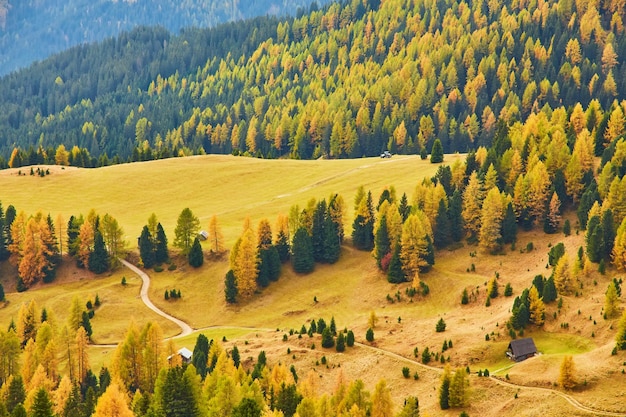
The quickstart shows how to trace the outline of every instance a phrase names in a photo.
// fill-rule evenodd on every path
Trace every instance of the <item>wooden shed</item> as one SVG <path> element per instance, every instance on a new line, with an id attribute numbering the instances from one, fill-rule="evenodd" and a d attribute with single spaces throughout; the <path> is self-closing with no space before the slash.
<path id="1" fill-rule="evenodd" d="M 522 339 L 512 340 L 509 344 L 506 353 L 507 357 L 517 362 L 522 361 L 531 357 L 535 356 L 537 353 L 537 349 L 534 342 L 532 338 L 524 338 Z"/>

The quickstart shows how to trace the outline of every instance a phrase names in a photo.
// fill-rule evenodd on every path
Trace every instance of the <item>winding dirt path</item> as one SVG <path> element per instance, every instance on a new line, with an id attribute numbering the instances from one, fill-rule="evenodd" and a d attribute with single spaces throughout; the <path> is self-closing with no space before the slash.
<path id="1" fill-rule="evenodd" d="M 149 309 L 180 327 L 181 331 L 175 338 L 179 338 L 187 336 L 193 333 L 194 331 L 190 325 L 183 321 L 166 313 L 155 306 L 149 298 L 148 292 L 150 284 L 150 277 L 143 271 L 126 260 L 120 259 L 121 263 L 142 278 L 142 285 L 140 294 L 142 301 Z"/>
<path id="2" fill-rule="evenodd" d="M 173 337 L 176 338 L 187 336 L 195 332 L 210 329 L 244 329 L 254 331 L 273 331 L 274 329 L 250 327 L 238 326 L 211 326 L 194 330 L 189 324 L 166 313 L 155 306 L 149 298 L 148 293 L 150 282 L 150 277 L 142 270 L 127 261 L 120 259 L 122 264 L 142 278 L 142 285 L 140 294 L 143 303 L 151 310 L 180 327 L 181 333 Z M 571 396 L 560 391 L 548 388 L 536 387 L 532 387 L 514 384 L 490 375 L 489 378 L 495 383 L 505 387 L 514 388 L 519 390 L 544 392 L 559 396 L 577 410 L 597 415 L 615 417 L 622 417 L 626 415 L 626 412 L 613 412 L 595 409 L 582 404 L 577 400 Z M 377 352 L 384 355 L 416 365 L 424 369 L 438 373 L 442 373 L 442 369 L 424 364 L 418 361 L 393 352 L 366 344 L 355 342 L 357 346 Z M 117 345 L 95 345 L 102 347 L 109 346 L 114 347 Z"/>

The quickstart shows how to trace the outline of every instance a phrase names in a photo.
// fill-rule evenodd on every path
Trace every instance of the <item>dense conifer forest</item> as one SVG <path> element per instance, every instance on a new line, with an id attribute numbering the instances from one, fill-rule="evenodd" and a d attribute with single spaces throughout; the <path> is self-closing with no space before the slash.
<path id="1" fill-rule="evenodd" d="M 142 28 L 96 45 L 78 47 L 3 79 L 0 88 L 0 126 L 3 140 L 0 151 L 8 164 L 15 147 L 22 151 L 14 167 L 27 160 L 51 158 L 57 145 L 82 147 L 85 166 L 109 163 L 109 159 L 140 160 L 196 153 L 245 153 L 262 157 L 304 158 L 372 156 L 386 149 L 396 153 L 418 153 L 430 149 L 435 139 L 440 139 L 446 152 L 463 151 L 491 144 L 499 129 L 541 111 L 549 113 L 562 106 L 568 114 L 578 105 L 595 115 L 589 132 L 604 141 L 609 113 L 624 96 L 626 85 L 626 42 L 623 31 L 624 8 L 609 0 L 596 5 L 566 0 L 525 4 L 509 1 L 440 2 L 395 0 L 384 2 L 356 0 L 334 4 L 292 20 L 259 18 L 203 30 L 187 30 L 177 37 L 160 28 Z M 569 143 L 574 139 L 571 128 L 567 133 Z"/>
<path id="2" fill-rule="evenodd" d="M 142 25 L 160 25 L 176 34 L 185 27 L 212 27 L 225 22 L 236 21 L 257 16 L 274 15 L 295 15 L 299 9 L 308 10 L 309 0 L 266 0 L 248 1 L 232 0 L 228 1 L 194 0 L 173 1 L 169 0 L 150 1 L 146 0 L 45 0 L 0 0 L 0 7 L 0 74 L 4 74 L 24 67 L 32 63 L 76 45 L 99 41 Z M 317 4 L 324 4 L 326 0 L 320 0 Z"/>

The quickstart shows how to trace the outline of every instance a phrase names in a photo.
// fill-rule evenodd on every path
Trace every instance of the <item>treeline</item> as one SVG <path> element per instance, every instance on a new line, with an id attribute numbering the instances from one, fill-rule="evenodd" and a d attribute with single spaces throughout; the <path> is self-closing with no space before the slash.
<path id="1" fill-rule="evenodd" d="M 95 1 L 77 0 L 66 1 L 52 0 L 44 2 L 33 0 L 1 0 L 0 5 L 0 48 L 4 52 L 0 58 L 0 75 L 18 69 L 79 44 L 97 42 L 143 25 L 162 26 L 173 33 L 177 33 L 182 29 L 192 27 L 213 27 L 221 23 L 238 21 L 264 15 L 295 15 L 300 8 L 309 9 L 310 0 L 285 1 L 281 0 L 239 1 L 235 0 L 216 2 L 210 2 L 194 0 L 172 1 L 160 1 L 158 6 L 147 0 L 129 1 L 119 1 L 99 0 Z M 326 2 L 322 0 L 318 4 Z"/>
<path id="2" fill-rule="evenodd" d="M 385 149 L 399 153 L 420 153 L 439 138 L 446 152 L 464 151 L 494 144 L 499 119 L 509 126 L 539 113 L 563 109 L 569 115 L 577 105 L 609 114 L 626 92 L 626 42 L 622 28 L 626 11 L 611 0 L 597 5 L 563 0 L 519 7 L 519 3 L 504 1 L 490 6 L 474 1 L 458 3 L 396 0 L 385 2 L 355 0 L 313 11 L 294 20 L 264 18 L 224 25 L 210 30 L 192 30 L 175 37 L 163 30 L 143 28 L 95 46 L 79 47 L 4 79 L 0 91 L 0 123 L 4 140 L 0 152 L 8 159 L 14 147 L 76 145 L 98 158 L 105 153 L 122 161 L 151 159 L 194 153 L 233 153 L 265 157 L 320 158 L 373 156 Z M 589 132 L 603 138 L 607 125 L 596 122 Z M 566 129 L 568 141 L 573 142 L 575 135 Z"/>

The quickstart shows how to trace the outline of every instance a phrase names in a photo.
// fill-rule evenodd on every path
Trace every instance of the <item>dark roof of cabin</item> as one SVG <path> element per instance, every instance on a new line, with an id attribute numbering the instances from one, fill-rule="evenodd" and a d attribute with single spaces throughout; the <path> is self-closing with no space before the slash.
<path id="1" fill-rule="evenodd" d="M 512 340 L 509 345 L 508 348 L 513 354 L 516 358 L 517 357 L 538 353 L 536 347 L 532 338 L 526 338 L 522 339 Z"/>

